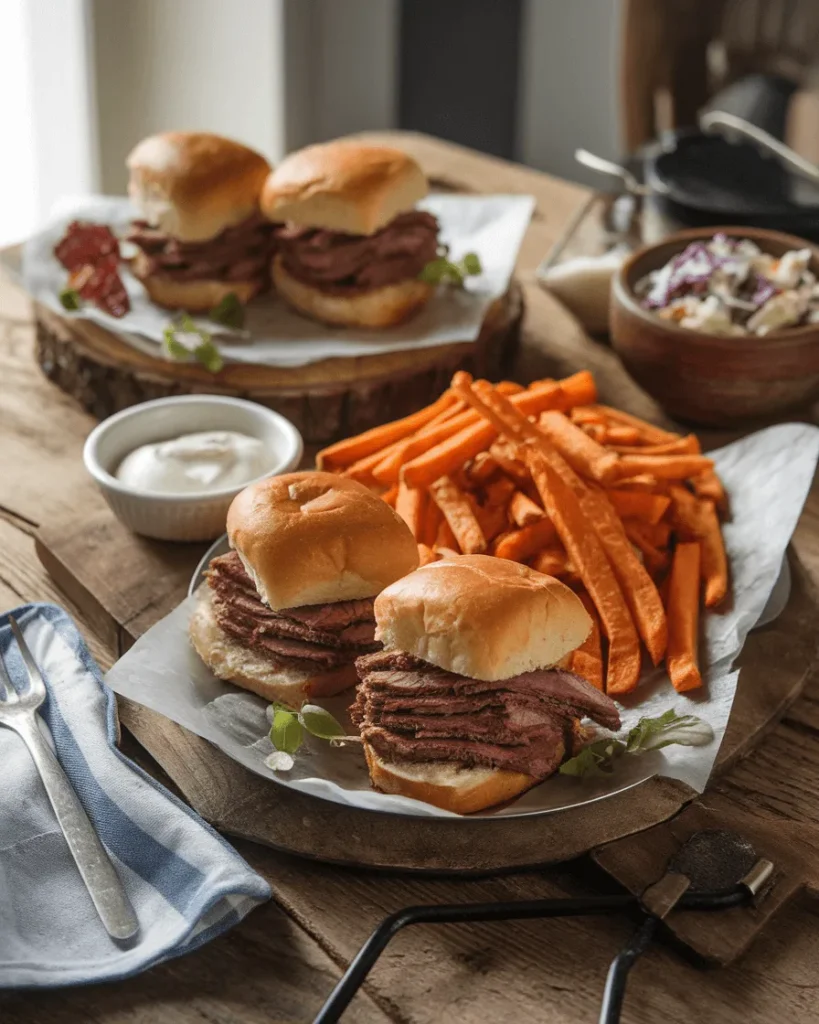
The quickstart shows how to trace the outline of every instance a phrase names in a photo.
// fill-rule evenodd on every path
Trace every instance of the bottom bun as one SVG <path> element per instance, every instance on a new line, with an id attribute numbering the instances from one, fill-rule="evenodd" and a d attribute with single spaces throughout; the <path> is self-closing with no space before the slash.
<path id="1" fill-rule="evenodd" d="M 329 697 L 340 693 L 356 683 L 354 663 L 325 672 L 278 666 L 266 658 L 234 641 L 219 625 L 216 619 L 210 594 L 207 590 L 201 591 L 189 625 L 189 636 L 195 651 L 217 677 L 257 694 L 269 701 L 279 701 L 297 709 L 307 698 Z"/>
<path id="2" fill-rule="evenodd" d="M 457 814 L 471 814 L 504 803 L 520 795 L 537 784 L 537 780 L 525 774 L 503 770 L 477 767 L 469 768 L 446 762 L 387 762 L 364 742 L 364 750 L 372 784 L 382 792 L 413 798 Z"/>
<path id="3" fill-rule="evenodd" d="M 210 279 L 179 281 L 163 274 L 152 274 L 140 279 L 152 302 L 164 308 L 185 310 L 191 312 L 209 311 L 230 294 L 234 294 L 243 305 L 261 291 L 264 282 L 258 279 L 254 281 L 226 281 Z"/>
<path id="4" fill-rule="evenodd" d="M 373 328 L 383 328 L 395 325 L 405 320 L 428 301 L 433 291 L 433 286 L 417 279 L 408 279 L 398 283 L 348 295 L 327 292 L 298 280 L 285 269 L 280 256 L 273 263 L 273 281 L 278 292 L 294 309 L 314 319 L 334 325 Z"/>

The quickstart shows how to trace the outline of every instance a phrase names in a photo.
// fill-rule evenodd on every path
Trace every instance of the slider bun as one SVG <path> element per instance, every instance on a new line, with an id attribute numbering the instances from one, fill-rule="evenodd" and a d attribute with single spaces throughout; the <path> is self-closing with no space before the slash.
<path id="1" fill-rule="evenodd" d="M 383 792 L 412 798 L 458 814 L 474 813 L 515 798 L 536 784 L 537 780 L 522 773 L 480 767 L 470 768 L 446 762 L 387 762 L 365 743 L 364 750 L 372 784 Z"/>
<path id="2" fill-rule="evenodd" d="M 491 682 L 530 671 L 553 666 L 584 642 L 591 628 L 591 621 L 579 598 L 565 584 L 525 566 L 508 560 L 484 555 L 461 555 L 430 563 L 386 588 L 375 601 L 376 637 L 387 650 L 400 650 L 457 674 Z"/>
<path id="3" fill-rule="evenodd" d="M 268 178 L 264 186 L 261 199 L 262 212 L 271 220 L 277 222 L 288 221 L 298 225 L 357 235 L 369 235 L 379 230 L 401 213 L 410 209 L 429 192 L 425 175 L 415 160 L 401 150 L 349 141 L 336 141 L 307 147 L 288 156 Z"/>
<path id="4" fill-rule="evenodd" d="M 296 310 L 316 320 L 335 325 L 370 328 L 386 328 L 400 323 L 425 304 L 433 293 L 433 286 L 420 280 L 410 278 L 401 282 L 347 295 L 325 291 L 296 279 L 284 267 L 281 256 L 277 256 L 273 265 L 273 281 L 280 296 Z"/>
<path id="5" fill-rule="evenodd" d="M 270 169 L 268 161 L 254 150 L 231 140 L 210 133 L 168 132 L 146 138 L 135 147 L 126 160 L 131 175 L 128 188 L 131 199 L 145 220 L 173 237 L 186 242 L 200 242 L 215 237 L 226 228 L 239 223 L 257 211 L 260 192 Z"/>
<path id="6" fill-rule="evenodd" d="M 210 279 L 179 281 L 161 273 L 149 274 L 143 278 L 139 272 L 139 255 L 132 261 L 131 270 L 144 286 L 152 302 L 167 309 L 182 309 L 192 312 L 209 311 L 229 294 L 235 294 L 241 303 L 245 304 L 261 290 L 263 282 L 259 280 L 251 281 L 234 280 L 228 281 Z"/>
<path id="7" fill-rule="evenodd" d="M 228 510 L 227 529 L 231 546 L 236 550 L 263 600 L 274 610 L 316 604 L 372 597 L 403 575 L 412 571 L 418 564 L 417 546 L 411 532 L 393 509 L 359 482 L 322 472 L 299 472 L 268 478 L 241 491 Z"/>
<path id="8" fill-rule="evenodd" d="M 195 650 L 215 676 L 257 694 L 269 702 L 280 701 L 292 707 L 299 707 L 306 698 L 330 697 L 345 690 L 356 683 L 354 663 L 329 671 L 296 669 L 285 665 L 278 666 L 272 655 L 264 656 L 239 644 L 221 629 L 216 618 L 209 588 L 206 583 L 199 590 L 197 603 L 189 624 L 189 637 Z"/>

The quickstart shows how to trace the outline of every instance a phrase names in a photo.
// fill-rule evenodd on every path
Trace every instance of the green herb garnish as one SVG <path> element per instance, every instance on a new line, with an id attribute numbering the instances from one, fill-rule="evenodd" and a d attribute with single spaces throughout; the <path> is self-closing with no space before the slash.
<path id="1" fill-rule="evenodd" d="M 168 325 L 163 332 L 165 352 L 173 359 L 179 361 L 188 361 L 195 360 L 211 373 L 218 373 L 224 364 L 221 354 L 213 342 L 209 333 L 197 326 L 188 314 L 184 314 Z"/>
<path id="2" fill-rule="evenodd" d="M 303 737 L 303 730 L 296 713 L 279 708 L 274 711 L 273 721 L 270 733 L 270 740 L 277 751 L 292 755 L 298 751 L 302 743 Z"/>
<path id="3" fill-rule="evenodd" d="M 299 712 L 298 719 L 301 725 L 312 735 L 318 738 L 328 740 L 337 739 L 345 735 L 344 730 L 338 721 L 325 709 L 317 705 L 305 704 Z"/>
<path id="4" fill-rule="evenodd" d="M 446 284 L 462 288 L 466 277 L 482 274 L 482 264 L 476 253 L 468 253 L 458 262 L 451 261 L 446 253 L 425 265 L 418 278 L 428 283 L 437 285 Z"/>
<path id="5" fill-rule="evenodd" d="M 231 292 L 224 297 L 209 313 L 210 319 L 224 326 L 237 329 L 243 328 L 245 321 L 245 307 L 241 302 L 236 294 Z"/>
<path id="6" fill-rule="evenodd" d="M 59 300 L 64 309 L 68 311 L 78 311 L 82 305 L 82 301 L 79 294 L 76 290 L 69 288 L 65 288 L 59 294 Z"/>
<path id="7" fill-rule="evenodd" d="M 638 755 L 673 744 L 688 746 L 704 745 L 711 741 L 714 735 L 712 728 L 708 723 L 693 715 L 678 715 L 672 708 L 656 718 L 642 718 L 629 732 L 624 741 L 612 737 L 598 740 L 586 746 L 574 757 L 564 762 L 559 769 L 561 774 L 578 777 L 600 776 L 612 773 L 616 762 L 622 755 Z"/>
<path id="8" fill-rule="evenodd" d="M 293 755 L 297 753 L 303 743 L 305 731 L 320 739 L 329 741 L 331 745 L 339 745 L 341 741 L 353 740 L 358 738 L 345 736 L 344 729 L 329 711 L 317 705 L 305 704 L 297 711 L 279 703 L 275 703 L 268 709 L 268 716 L 272 723 L 269 736 L 275 750 L 264 762 L 273 770 L 285 771 L 293 768 Z"/>

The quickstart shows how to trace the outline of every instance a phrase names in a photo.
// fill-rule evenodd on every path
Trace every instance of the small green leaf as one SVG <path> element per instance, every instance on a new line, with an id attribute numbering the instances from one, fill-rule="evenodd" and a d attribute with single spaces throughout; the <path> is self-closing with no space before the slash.
<path id="1" fill-rule="evenodd" d="M 225 326 L 233 328 L 243 328 L 245 320 L 245 307 L 241 302 L 236 294 L 231 292 L 222 299 L 210 312 L 210 319 Z"/>
<path id="2" fill-rule="evenodd" d="M 59 294 L 59 300 L 64 309 L 71 311 L 77 311 L 82 307 L 82 303 L 80 295 L 76 290 L 69 288 L 65 288 Z"/>
<path id="3" fill-rule="evenodd" d="M 321 739 L 329 740 L 346 735 L 345 731 L 337 720 L 325 709 L 315 704 L 305 704 L 299 712 L 298 719 L 302 726 L 312 735 Z"/>
<path id="4" fill-rule="evenodd" d="M 444 253 L 428 263 L 422 270 L 418 278 L 432 284 L 451 284 L 458 287 L 462 287 L 466 276 L 473 276 L 482 272 L 482 267 L 479 257 L 474 253 L 468 253 L 457 263 L 450 260 L 446 254 L 446 250 L 438 250 Z"/>
<path id="5" fill-rule="evenodd" d="M 298 751 L 301 745 L 303 737 L 303 731 L 297 715 L 293 712 L 277 709 L 274 713 L 272 727 L 270 733 L 270 740 L 277 751 L 292 755 Z"/>
<path id="6" fill-rule="evenodd" d="M 615 760 L 625 753 L 626 748 L 623 743 L 615 739 L 607 738 L 592 743 L 585 747 L 574 757 L 564 762 L 559 769 L 561 774 L 577 777 L 590 777 L 610 774 L 613 769 Z"/>
<path id="7" fill-rule="evenodd" d="M 637 754 L 674 744 L 689 746 L 704 745 L 711 741 L 714 735 L 712 728 L 708 723 L 693 715 L 678 715 L 674 709 L 670 709 L 656 718 L 642 718 L 627 736 L 626 745 L 629 753 Z"/>
<path id="8" fill-rule="evenodd" d="M 197 361 L 213 374 L 219 372 L 224 364 L 221 354 L 212 341 L 209 333 L 196 325 L 188 314 L 184 314 L 163 329 L 164 348 L 169 357 L 178 361 Z"/>
<path id="9" fill-rule="evenodd" d="M 480 259 L 476 253 L 468 253 L 463 258 L 462 262 L 465 273 L 470 276 L 480 275 L 482 272 L 482 265 Z"/>
<path id="10" fill-rule="evenodd" d="M 208 340 L 194 350 L 194 356 L 208 371 L 214 374 L 220 372 L 224 365 L 224 361 L 217 347 L 212 341 Z"/>

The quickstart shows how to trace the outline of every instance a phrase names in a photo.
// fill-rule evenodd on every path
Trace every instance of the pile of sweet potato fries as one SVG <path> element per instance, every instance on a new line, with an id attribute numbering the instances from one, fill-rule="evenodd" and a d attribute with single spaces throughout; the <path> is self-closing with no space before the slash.
<path id="1" fill-rule="evenodd" d="M 654 665 L 665 662 L 671 681 L 680 692 L 703 684 L 696 656 L 700 601 L 713 608 L 725 598 L 728 589 L 727 564 L 718 515 L 726 511 L 723 486 L 694 435 L 680 436 L 598 403 L 593 377 L 585 371 L 559 381 L 541 380 L 526 388 L 508 381 L 494 385 L 459 371 L 439 400 L 414 414 L 331 446 L 318 453 L 317 467 L 361 481 L 377 491 L 404 518 L 416 538 L 422 564 L 453 553 L 487 553 L 525 563 L 572 586 L 581 597 L 595 624 L 590 637 L 572 656 L 571 669 L 612 695 L 627 693 L 639 683 L 643 646 Z"/>

